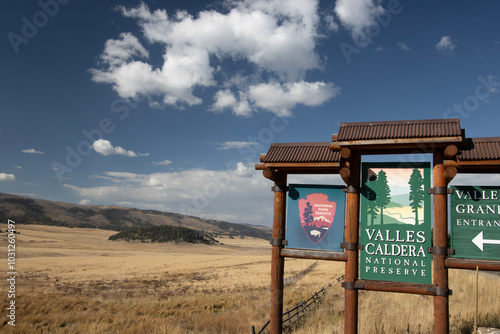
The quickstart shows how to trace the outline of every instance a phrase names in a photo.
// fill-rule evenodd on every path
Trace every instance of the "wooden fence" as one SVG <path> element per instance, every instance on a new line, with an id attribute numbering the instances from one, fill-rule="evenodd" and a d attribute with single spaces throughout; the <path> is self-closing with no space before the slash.
<path id="1" fill-rule="evenodd" d="M 296 304 L 294 308 L 283 313 L 283 329 L 284 331 L 288 330 L 297 322 L 303 317 L 319 303 L 326 293 L 326 289 L 323 287 L 322 289 L 312 295 L 308 300 L 304 301 L 304 300 L 297 304 Z M 258 333 L 253 325 L 251 328 L 251 334 L 262 334 L 269 333 L 269 329 L 266 328 L 271 324 L 269 320 L 262 328 Z M 344 280 L 344 275 L 340 275 L 336 280 L 340 282 Z M 330 283 L 327 287 L 328 288 L 332 286 Z"/>
<path id="2" fill-rule="evenodd" d="M 294 282 L 304 275 L 310 272 L 318 263 L 318 261 L 316 261 L 308 267 L 295 275 L 287 278 L 284 278 L 284 286 L 288 285 Z"/>

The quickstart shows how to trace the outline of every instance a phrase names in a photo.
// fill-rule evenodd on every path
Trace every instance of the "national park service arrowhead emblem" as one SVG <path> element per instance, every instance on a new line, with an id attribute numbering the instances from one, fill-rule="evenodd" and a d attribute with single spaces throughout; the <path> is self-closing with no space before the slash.
<path id="1" fill-rule="evenodd" d="M 336 210 L 337 203 L 328 200 L 328 195 L 319 193 L 309 194 L 306 198 L 299 199 L 299 212 L 301 225 L 309 240 L 315 244 L 319 243 L 328 232 L 333 223 Z"/>

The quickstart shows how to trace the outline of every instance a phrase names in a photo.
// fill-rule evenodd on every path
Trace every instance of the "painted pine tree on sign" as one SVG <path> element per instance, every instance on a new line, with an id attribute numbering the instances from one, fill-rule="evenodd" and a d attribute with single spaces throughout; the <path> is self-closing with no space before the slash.
<path id="1" fill-rule="evenodd" d="M 375 203 L 380 209 L 380 224 L 382 225 L 384 224 L 383 219 L 384 214 L 383 213 L 383 209 L 387 207 L 391 201 L 390 188 L 388 182 L 387 175 L 385 171 L 381 170 L 378 174 L 376 185 L 376 194 Z"/>
<path id="2" fill-rule="evenodd" d="M 306 207 L 304 211 L 303 218 L 303 222 L 305 222 L 307 227 L 308 225 L 309 227 L 309 223 L 313 222 L 314 219 L 313 214 L 312 206 L 311 206 L 310 202 L 307 202 Z"/>
<path id="3" fill-rule="evenodd" d="M 419 224 L 419 218 L 418 213 L 419 209 L 423 207 L 424 198 L 425 194 L 423 187 L 424 180 L 419 170 L 416 167 L 411 174 L 410 179 L 408 183 L 410 186 L 410 191 L 409 196 L 410 202 L 410 206 L 415 214 L 415 224 Z"/>

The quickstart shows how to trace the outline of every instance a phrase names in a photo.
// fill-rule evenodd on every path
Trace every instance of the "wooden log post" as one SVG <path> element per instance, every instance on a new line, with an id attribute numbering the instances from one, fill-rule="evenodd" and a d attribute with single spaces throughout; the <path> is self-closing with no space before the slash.
<path id="1" fill-rule="evenodd" d="M 348 184 L 350 183 L 351 173 L 349 168 L 347 167 L 342 167 L 339 172 L 340 175 L 343 180 L 346 184 Z"/>
<path id="2" fill-rule="evenodd" d="M 352 153 L 350 149 L 346 147 L 342 147 L 340 150 L 340 153 L 341 157 L 347 160 L 350 160 L 351 156 Z"/>
<path id="3" fill-rule="evenodd" d="M 443 150 L 436 150 L 433 155 L 433 187 L 434 191 L 433 200 L 433 220 L 434 224 L 433 237 L 434 248 L 433 261 L 433 283 L 437 285 L 438 291 L 438 295 L 434 296 L 434 334 L 449 334 L 449 303 L 448 270 L 445 265 L 445 260 L 447 256 L 446 251 L 448 249 L 447 238 L 447 193 L 442 188 L 446 189 L 450 174 L 446 175 L 444 165 L 444 154 Z"/>
<path id="4" fill-rule="evenodd" d="M 263 172 L 263 176 L 268 179 L 273 181 L 277 180 L 276 179 L 277 174 L 276 171 L 269 169 L 264 169 Z"/>
<path id="5" fill-rule="evenodd" d="M 361 156 L 359 151 L 351 151 L 351 162 L 349 170 L 349 177 L 343 180 L 348 180 L 347 186 L 346 203 L 345 242 L 348 245 L 352 245 L 357 246 L 359 239 L 359 212 L 360 190 L 360 172 Z M 345 251 L 347 255 L 347 259 L 345 267 L 345 281 L 344 285 L 345 291 L 345 306 L 344 329 L 344 334 L 356 334 L 358 329 L 358 292 L 354 287 L 354 283 L 358 277 L 358 251 L 357 247 L 348 247 Z"/>
<path id="6" fill-rule="evenodd" d="M 275 176 L 275 184 L 273 188 L 274 192 L 274 204 L 273 225 L 272 238 L 271 242 L 272 246 L 271 263 L 271 301 L 270 324 L 270 334 L 281 334 L 283 329 L 283 303 L 284 271 L 284 258 L 280 254 L 285 236 L 286 206 L 286 196 L 287 174 L 278 172 Z"/>

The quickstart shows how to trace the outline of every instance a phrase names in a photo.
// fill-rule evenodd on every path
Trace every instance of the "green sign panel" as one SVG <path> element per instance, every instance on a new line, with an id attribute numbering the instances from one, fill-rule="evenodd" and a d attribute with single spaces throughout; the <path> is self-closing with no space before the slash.
<path id="1" fill-rule="evenodd" d="M 450 211 L 451 223 L 451 245 L 455 250 L 455 257 L 461 258 L 482 259 L 500 260 L 500 187 L 486 186 L 454 186 L 451 198 L 451 207 Z"/>
<path id="2" fill-rule="evenodd" d="M 400 163 L 363 163 L 361 207 L 360 214 L 361 220 L 360 243 L 364 246 L 360 253 L 360 278 L 365 279 L 402 282 L 432 284 L 432 259 L 426 248 L 431 246 L 431 210 L 430 195 L 426 192 L 430 185 L 430 163 L 425 163 L 408 165 Z"/>

